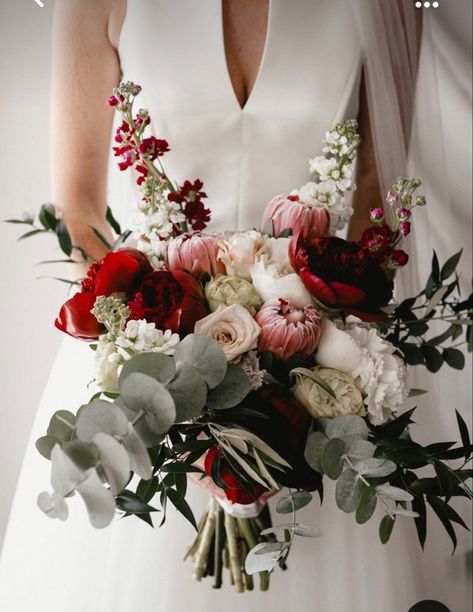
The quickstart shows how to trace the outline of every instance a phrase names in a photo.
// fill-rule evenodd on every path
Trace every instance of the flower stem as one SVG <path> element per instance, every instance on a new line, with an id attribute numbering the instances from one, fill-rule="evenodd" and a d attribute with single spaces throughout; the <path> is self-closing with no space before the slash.
<path id="1" fill-rule="evenodd" d="M 227 513 L 225 511 L 224 520 L 229 552 L 229 562 L 234 582 L 236 592 L 244 592 L 244 586 L 242 580 L 241 564 L 236 531 L 236 519 Z"/>
<path id="2" fill-rule="evenodd" d="M 194 580 L 200 581 L 204 575 L 205 570 L 207 566 L 207 560 L 212 541 L 213 536 L 215 532 L 217 505 L 216 499 L 213 496 L 210 501 L 208 514 L 196 553 L 193 576 Z"/>
<path id="3" fill-rule="evenodd" d="M 223 561 L 225 542 L 224 515 L 223 508 L 219 507 L 216 513 L 215 542 L 214 554 L 215 560 L 215 574 L 213 587 L 216 589 L 220 589 L 222 585 L 222 577 Z"/>

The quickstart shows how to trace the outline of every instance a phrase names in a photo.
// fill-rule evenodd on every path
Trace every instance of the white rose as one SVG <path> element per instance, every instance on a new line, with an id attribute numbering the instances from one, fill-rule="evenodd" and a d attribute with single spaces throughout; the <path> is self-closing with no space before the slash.
<path id="1" fill-rule="evenodd" d="M 217 240 L 217 244 L 219 248 L 217 258 L 222 261 L 226 268 L 226 274 L 230 276 L 238 276 L 247 280 L 251 280 L 250 269 L 253 264 L 258 260 L 260 256 L 266 249 L 265 241 L 261 233 L 255 230 L 243 232 L 226 232 L 220 235 Z"/>
<path id="2" fill-rule="evenodd" d="M 355 370 L 360 362 L 362 355 L 361 349 L 355 341 L 349 334 L 342 330 L 337 328 L 335 324 L 327 318 L 323 318 L 321 328 L 321 334 L 315 358 L 318 365 L 328 368 L 332 368 L 340 371 L 349 373 Z"/>
<path id="3" fill-rule="evenodd" d="M 314 418 L 326 417 L 330 418 L 343 415 L 358 415 L 362 416 L 366 415 L 363 403 L 363 397 L 353 378 L 342 372 L 329 368 L 315 367 L 312 371 L 329 385 L 336 395 L 337 400 L 330 396 L 322 387 L 309 377 L 301 374 L 292 390 L 294 395 Z"/>
<path id="4" fill-rule="evenodd" d="M 217 310 L 199 321 L 195 325 L 194 333 L 210 336 L 220 344 L 228 361 L 232 361 L 244 353 L 257 347 L 257 339 L 261 331 L 259 326 L 245 308 L 239 304 L 235 304 L 230 306 L 220 305 Z"/>
<path id="5" fill-rule="evenodd" d="M 262 260 L 251 267 L 251 276 L 255 289 L 263 301 L 266 302 L 274 298 L 283 298 L 291 302 L 291 304 L 297 308 L 303 308 L 312 303 L 312 298 L 299 276 L 294 272 L 287 274 L 281 274 L 276 264 L 265 265 Z"/>

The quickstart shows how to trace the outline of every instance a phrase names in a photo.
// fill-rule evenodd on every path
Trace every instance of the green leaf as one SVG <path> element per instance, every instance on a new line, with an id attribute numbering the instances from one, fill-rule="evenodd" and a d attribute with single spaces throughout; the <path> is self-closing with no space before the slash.
<path id="1" fill-rule="evenodd" d="M 51 204 L 45 204 L 41 206 L 41 208 L 38 217 L 39 220 L 45 229 L 55 231 L 58 223 L 58 219 L 56 217 L 55 207 Z"/>
<path id="2" fill-rule="evenodd" d="M 340 438 L 347 442 L 360 439 L 367 440 L 369 432 L 368 427 L 363 418 L 353 415 L 345 415 L 331 419 L 326 428 L 326 434 L 328 438 Z"/>
<path id="3" fill-rule="evenodd" d="M 276 507 L 276 512 L 283 514 L 288 514 L 298 510 L 308 505 L 312 500 L 312 496 L 309 492 L 303 491 L 298 491 L 291 494 L 285 495 L 278 500 Z"/>
<path id="4" fill-rule="evenodd" d="M 239 365 L 228 363 L 226 374 L 224 378 L 216 387 L 209 391 L 206 404 L 211 410 L 228 409 L 234 407 L 241 403 L 250 391 L 250 385 L 248 377 Z"/>
<path id="5" fill-rule="evenodd" d="M 119 437 L 126 436 L 128 432 L 128 420 L 125 414 L 116 405 L 104 400 L 96 400 L 87 405 L 81 407 L 77 415 L 76 428 L 77 437 L 84 442 L 92 442 L 95 435 L 100 432 Z"/>
<path id="6" fill-rule="evenodd" d="M 386 514 L 381 521 L 379 529 L 379 536 L 382 544 L 386 544 L 389 540 L 395 523 L 395 519 L 388 514 Z"/>
<path id="7" fill-rule="evenodd" d="M 362 524 L 366 522 L 370 519 L 374 512 L 377 504 L 377 498 L 375 489 L 371 486 L 364 488 L 360 498 L 359 504 L 356 510 L 356 521 L 358 524 Z"/>
<path id="8" fill-rule="evenodd" d="M 159 485 L 159 478 L 153 478 L 149 480 L 140 480 L 137 486 L 136 492 L 137 494 L 143 502 L 147 503 L 151 501 L 156 493 Z"/>
<path id="9" fill-rule="evenodd" d="M 320 473 L 323 473 L 321 459 L 324 448 L 328 441 L 328 439 L 323 433 L 316 431 L 308 435 L 304 455 L 306 461 L 311 468 Z"/>
<path id="10" fill-rule="evenodd" d="M 350 513 L 356 511 L 363 491 L 365 486 L 356 472 L 350 469 L 345 469 L 337 481 L 336 488 L 336 502 L 338 507 L 345 512 Z"/>
<path id="11" fill-rule="evenodd" d="M 434 347 L 427 344 L 422 344 L 421 349 L 424 355 L 427 369 L 433 373 L 437 372 L 441 367 L 443 363 L 443 359 L 442 355 L 438 349 Z"/>
<path id="12" fill-rule="evenodd" d="M 89 227 L 93 232 L 98 239 L 107 249 L 108 250 L 112 250 L 112 244 L 105 238 L 101 232 L 94 227 L 90 225 L 89 226 Z"/>
<path id="13" fill-rule="evenodd" d="M 375 478 L 388 476 L 389 475 L 396 471 L 397 467 L 395 463 L 387 459 L 373 458 L 369 458 L 356 463 L 355 468 L 360 474 L 366 477 L 373 477 Z"/>
<path id="14" fill-rule="evenodd" d="M 129 490 L 125 489 L 125 490 L 115 497 L 117 507 L 122 510 L 129 513 L 134 514 L 140 514 L 154 512 L 160 511 L 157 509 L 142 501 L 137 494 Z"/>
<path id="15" fill-rule="evenodd" d="M 186 500 L 173 488 L 167 488 L 166 490 L 167 496 L 172 503 L 176 508 L 194 527 L 197 531 L 197 525 L 192 511 Z"/>
<path id="16" fill-rule="evenodd" d="M 174 401 L 176 410 L 176 423 L 184 422 L 201 415 L 207 399 L 207 386 L 204 380 L 197 370 L 191 365 L 182 362 L 177 364 L 177 372 L 175 378 L 167 385 L 167 389 L 171 395 Z"/>
<path id="17" fill-rule="evenodd" d="M 438 258 L 436 253 L 434 249 L 433 254 L 431 267 L 432 269 L 432 277 L 435 284 L 439 284 L 440 280 L 440 268 Z"/>
<path id="18" fill-rule="evenodd" d="M 471 445 L 470 437 L 467 426 L 464 420 L 458 410 L 455 410 L 458 425 L 463 446 L 465 447 L 465 455 L 463 456 L 468 460 L 469 454 L 467 450 Z"/>
<path id="19" fill-rule="evenodd" d="M 416 495 L 412 503 L 412 507 L 413 511 L 417 512 L 418 516 L 414 519 L 417 533 L 420 544 L 423 550 L 424 549 L 427 533 L 427 520 L 426 505 L 424 501 L 423 496 Z"/>
<path id="20" fill-rule="evenodd" d="M 71 255 L 73 247 L 70 235 L 62 219 L 60 219 L 57 224 L 56 229 L 56 233 L 59 243 L 61 249 L 67 256 Z"/>
<path id="21" fill-rule="evenodd" d="M 64 410 L 55 412 L 50 421 L 47 431 L 47 435 L 55 438 L 61 442 L 71 440 L 74 434 L 76 419 L 75 415 L 68 411 Z"/>
<path id="22" fill-rule="evenodd" d="M 450 288 L 446 285 L 445 285 L 438 288 L 434 293 L 430 299 L 424 311 L 423 316 L 424 318 L 434 311 L 437 306 L 442 300 Z M 428 330 L 425 329 L 422 333 Z"/>
<path id="23" fill-rule="evenodd" d="M 465 365 L 465 358 L 464 354 L 460 350 L 453 348 L 446 348 L 443 352 L 443 358 L 447 364 L 451 367 L 455 369 L 462 370 Z"/>
<path id="24" fill-rule="evenodd" d="M 124 363 L 119 379 L 120 384 L 131 374 L 137 372 L 141 374 L 145 374 L 153 378 L 164 385 L 166 385 L 172 381 L 176 374 L 176 366 L 173 358 L 164 354 L 156 353 L 144 353 L 135 356 Z"/>
<path id="25" fill-rule="evenodd" d="M 161 472 L 168 473 L 180 473 L 178 474 L 187 473 L 204 473 L 203 470 L 196 466 L 190 464 L 183 461 L 176 461 L 176 462 L 166 464 L 161 467 Z"/>
<path id="26" fill-rule="evenodd" d="M 86 470 L 96 466 L 99 460 L 99 453 L 97 447 L 92 443 L 87 443 L 76 439 L 64 443 L 62 447 L 64 451 L 75 464 L 78 467 L 83 470 Z"/>
<path id="27" fill-rule="evenodd" d="M 373 457 L 377 446 L 366 440 L 354 440 L 347 444 L 346 455 L 353 461 L 359 461 Z"/>
<path id="28" fill-rule="evenodd" d="M 343 457 L 346 450 L 346 444 L 341 438 L 330 438 L 324 448 L 321 459 L 322 469 L 327 476 L 333 480 L 337 480 L 342 472 L 344 461 Z"/>
<path id="29" fill-rule="evenodd" d="M 136 412 L 142 411 L 145 415 L 145 420 L 148 426 L 153 433 L 160 434 L 166 433 L 174 423 L 176 418 L 176 411 L 173 398 L 165 386 L 149 375 L 133 372 L 119 382 L 121 397 L 127 407 Z"/>
<path id="30" fill-rule="evenodd" d="M 394 501 L 405 502 L 409 502 L 413 500 L 413 496 L 408 492 L 404 489 L 385 483 L 386 484 L 379 485 L 375 487 L 376 492 L 379 496 L 387 498 Z"/>
<path id="31" fill-rule="evenodd" d="M 452 520 L 464 525 L 463 521 L 453 509 L 445 502 L 438 497 L 434 496 L 428 495 L 427 500 L 447 532 L 452 542 L 453 546 L 452 555 L 455 550 L 457 545 L 457 538 L 452 524 Z"/>
<path id="32" fill-rule="evenodd" d="M 273 570 L 289 545 L 283 541 L 279 543 L 274 543 L 270 548 L 268 543 L 260 543 L 250 550 L 245 560 L 245 572 L 249 575 L 262 572 L 269 572 Z"/>
<path id="33" fill-rule="evenodd" d="M 447 497 L 451 497 L 458 484 L 458 480 L 452 472 L 452 470 L 446 465 L 439 461 L 435 461 L 434 466 L 435 472 L 441 486 L 442 494 Z"/>
<path id="34" fill-rule="evenodd" d="M 454 273 L 462 255 L 463 249 L 462 249 L 449 258 L 443 266 L 440 272 L 440 278 L 442 281 L 447 279 L 450 275 Z"/>
<path id="35" fill-rule="evenodd" d="M 17 240 L 20 241 L 36 235 L 40 233 L 46 233 L 47 231 L 48 230 L 40 229 L 35 229 L 30 231 L 29 231 L 19 237 Z"/>
<path id="36" fill-rule="evenodd" d="M 425 361 L 425 356 L 420 347 L 413 343 L 404 342 L 399 345 L 399 348 L 403 354 L 405 360 L 408 365 L 422 365 Z"/>
<path id="37" fill-rule="evenodd" d="M 110 225 L 117 235 L 121 235 L 121 228 L 118 222 L 115 218 L 111 209 L 108 205 L 107 207 L 106 214 L 106 219 L 107 221 Z"/>
<path id="38" fill-rule="evenodd" d="M 227 370 L 227 363 L 225 355 L 220 345 L 214 340 L 208 336 L 193 334 L 189 334 L 180 343 L 177 347 L 174 356 L 176 363 L 181 361 L 196 368 L 211 390 L 214 388 L 223 380 Z"/>
<path id="39" fill-rule="evenodd" d="M 35 444 L 36 448 L 40 454 L 44 457 L 49 460 L 51 458 L 51 454 L 52 450 L 56 444 L 60 442 L 56 437 L 48 435 L 40 437 L 36 440 Z"/>

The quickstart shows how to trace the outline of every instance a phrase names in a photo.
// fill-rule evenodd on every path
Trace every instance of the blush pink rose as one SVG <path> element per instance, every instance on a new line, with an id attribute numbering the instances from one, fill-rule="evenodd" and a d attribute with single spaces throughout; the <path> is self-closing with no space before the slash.
<path id="1" fill-rule="evenodd" d="M 270 351 L 277 359 L 287 360 L 296 355 L 305 359 L 314 353 L 319 341 L 321 329 L 321 315 L 314 306 L 308 305 L 301 309 L 295 308 L 289 301 L 280 298 L 271 300 L 265 303 L 255 317 L 256 321 L 261 328 L 258 344 L 259 351 Z"/>
<path id="2" fill-rule="evenodd" d="M 184 234 L 170 240 L 166 253 L 166 265 L 169 270 L 183 270 L 198 278 L 207 273 L 212 277 L 216 275 L 225 273 L 225 267 L 222 262 L 217 259 L 218 248 L 216 242 L 216 236 L 205 234 L 201 232 L 192 232 L 194 233 Z"/>
<path id="3" fill-rule="evenodd" d="M 329 230 L 330 220 L 329 214 L 326 208 L 316 206 L 302 202 L 298 196 L 291 196 L 277 195 L 267 205 L 263 215 L 262 228 L 266 226 L 268 222 L 272 221 L 273 227 L 273 235 L 278 237 L 284 229 L 292 229 L 293 235 L 300 233 L 304 239 L 309 239 L 316 238 L 327 235 Z"/>

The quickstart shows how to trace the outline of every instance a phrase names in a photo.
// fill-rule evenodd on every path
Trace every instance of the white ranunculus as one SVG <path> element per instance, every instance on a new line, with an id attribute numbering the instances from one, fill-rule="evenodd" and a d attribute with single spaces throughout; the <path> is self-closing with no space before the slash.
<path id="1" fill-rule="evenodd" d="M 244 307 L 238 304 L 235 304 L 230 306 L 220 305 L 217 310 L 196 323 L 194 330 L 196 334 L 208 335 L 220 344 L 228 361 L 232 361 L 248 351 L 255 349 L 257 345 L 257 339 L 261 330 L 258 324 Z"/>
<path id="2" fill-rule="evenodd" d="M 363 403 L 363 397 L 353 378 L 342 372 L 329 368 L 316 367 L 312 371 L 330 386 L 336 396 L 336 400 L 332 397 L 318 384 L 310 378 L 301 374 L 297 376 L 297 381 L 292 390 L 293 394 L 314 418 L 326 417 L 331 418 L 344 415 L 358 415 L 362 416 L 366 414 Z"/>
<path id="3" fill-rule="evenodd" d="M 225 266 L 227 276 L 238 276 L 247 280 L 251 280 L 250 270 L 251 266 L 255 263 L 266 249 L 266 243 L 261 233 L 255 230 L 241 232 L 226 232 L 220 235 L 217 240 L 217 244 L 219 248 L 217 257 Z"/>
<path id="4" fill-rule="evenodd" d="M 263 303 L 275 298 L 284 298 L 297 308 L 303 308 L 312 303 L 312 298 L 299 276 L 294 272 L 287 274 L 281 274 L 276 264 L 272 264 L 266 265 L 262 260 L 251 267 L 251 275 L 254 287 L 263 301 Z"/>
<path id="5" fill-rule="evenodd" d="M 318 365 L 348 373 L 354 371 L 360 362 L 362 355 L 361 349 L 351 336 L 344 331 L 338 328 L 333 322 L 326 318 L 322 318 L 321 333 L 315 358 Z"/>

